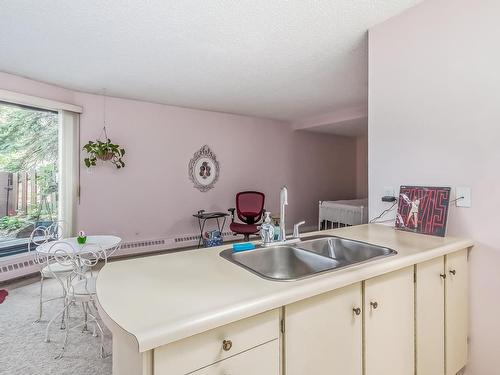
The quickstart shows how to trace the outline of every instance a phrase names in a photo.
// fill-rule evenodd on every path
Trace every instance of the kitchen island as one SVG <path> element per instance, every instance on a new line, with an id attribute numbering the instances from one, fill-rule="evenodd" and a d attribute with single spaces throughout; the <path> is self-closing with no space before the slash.
<path id="1" fill-rule="evenodd" d="M 332 235 L 394 249 L 397 255 L 291 282 L 283 282 L 266 280 L 220 257 L 219 253 L 230 245 L 113 262 L 106 265 L 99 274 L 97 282 L 98 305 L 102 318 L 113 334 L 113 373 L 121 375 L 196 374 L 223 374 L 228 372 L 243 374 L 296 374 L 319 371 L 327 365 L 319 356 L 322 347 L 338 348 L 342 364 L 329 357 L 328 368 L 337 368 L 343 375 L 360 374 L 363 367 L 367 375 L 384 373 L 402 375 L 416 372 L 424 374 L 427 369 L 441 368 L 446 375 L 453 374 L 465 365 L 467 346 L 467 264 L 468 252 L 473 244 L 471 240 L 451 237 L 442 238 L 399 231 L 383 225 L 369 224 L 306 234 L 302 236 Z M 391 361 L 377 363 L 377 355 L 393 348 L 399 353 L 391 353 Z M 338 327 L 345 312 L 346 325 Z M 443 334 L 435 338 L 436 329 Z"/>

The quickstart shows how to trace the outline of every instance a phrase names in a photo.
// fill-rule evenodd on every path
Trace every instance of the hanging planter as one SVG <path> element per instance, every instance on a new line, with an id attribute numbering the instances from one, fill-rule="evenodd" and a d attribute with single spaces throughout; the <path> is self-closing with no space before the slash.
<path id="1" fill-rule="evenodd" d="M 102 155 L 98 156 L 99 159 L 103 161 L 108 161 L 112 159 L 113 157 L 113 153 L 109 152 L 105 153 L 107 154 L 100 156 Z"/>
<path id="2" fill-rule="evenodd" d="M 83 159 L 87 168 L 97 165 L 97 161 L 100 160 L 105 162 L 110 161 L 118 170 L 126 166 L 122 159 L 126 151 L 117 144 L 112 143 L 107 135 L 106 128 L 106 101 L 105 90 L 103 90 L 103 128 L 100 137 L 95 141 L 90 141 L 82 147 L 88 153 L 88 157 Z"/>
<path id="3" fill-rule="evenodd" d="M 106 161 L 110 161 L 118 170 L 126 166 L 122 159 L 125 154 L 125 149 L 120 147 L 118 144 L 113 144 L 107 136 L 106 129 L 104 126 L 103 130 L 104 136 L 104 141 L 100 140 L 93 141 L 89 141 L 83 148 L 88 154 L 88 158 L 84 158 L 85 165 L 89 168 L 97 165 L 97 160 Z"/>

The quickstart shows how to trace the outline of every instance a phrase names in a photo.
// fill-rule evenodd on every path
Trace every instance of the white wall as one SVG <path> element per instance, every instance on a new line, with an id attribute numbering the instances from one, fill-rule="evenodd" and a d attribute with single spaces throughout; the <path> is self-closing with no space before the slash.
<path id="1" fill-rule="evenodd" d="M 452 208 L 449 215 L 449 235 L 469 236 L 477 242 L 470 258 L 470 363 L 467 370 L 467 375 L 498 375 L 500 366 L 500 300 L 497 295 L 500 287 L 500 133 L 500 0 L 427 0 L 420 5 L 370 30 L 369 75 L 369 181 L 370 217 L 374 216 L 387 206 L 380 202 L 384 187 L 405 184 L 472 186 L 472 208 Z"/>

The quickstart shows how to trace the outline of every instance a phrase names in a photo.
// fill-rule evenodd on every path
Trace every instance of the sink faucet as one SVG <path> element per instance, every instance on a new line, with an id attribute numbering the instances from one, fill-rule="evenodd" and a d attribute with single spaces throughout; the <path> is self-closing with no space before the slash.
<path id="1" fill-rule="evenodd" d="M 286 235 L 285 206 L 288 205 L 288 194 L 287 187 L 283 186 L 280 192 L 280 209 L 279 238 L 276 242 L 274 239 L 274 232 L 272 232 L 270 226 L 265 224 L 268 224 L 270 213 L 266 211 L 266 219 L 264 223 L 260 227 L 260 232 L 263 246 L 273 246 L 297 242 L 300 241 L 299 226 L 306 222 L 302 221 L 294 225 L 293 238 L 287 241 Z"/>
<path id="2" fill-rule="evenodd" d="M 286 239 L 285 215 L 285 206 L 288 205 L 288 191 L 286 186 L 283 186 L 280 192 L 280 225 L 279 223 L 280 229 L 280 236 L 279 240 L 284 242 Z"/>
<path id="3" fill-rule="evenodd" d="M 299 227 L 304 224 L 305 224 L 305 221 L 301 221 L 301 222 L 294 224 L 293 231 L 293 239 L 300 239 Z"/>

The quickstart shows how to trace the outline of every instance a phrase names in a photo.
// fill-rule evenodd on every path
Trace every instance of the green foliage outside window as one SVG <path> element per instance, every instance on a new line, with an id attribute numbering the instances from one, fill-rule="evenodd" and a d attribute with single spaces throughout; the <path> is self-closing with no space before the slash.
<path id="1" fill-rule="evenodd" d="M 27 212 L 19 211 L 13 216 L 7 216 L 1 217 L 6 212 L 0 212 L 0 237 L 7 235 L 12 236 L 15 232 L 31 226 L 37 221 L 41 220 L 50 221 L 57 218 L 57 193 L 58 187 L 57 183 L 58 143 L 58 115 L 52 112 L 22 108 L 15 106 L 0 103 L 0 171 L 20 175 L 27 173 L 37 179 L 30 184 L 36 183 L 36 196 L 32 196 L 28 202 Z M 12 204 L 13 194 L 18 186 L 10 186 L 10 199 Z M 0 199 L 7 199 L 3 194 Z"/>
<path id="2" fill-rule="evenodd" d="M 33 170 L 45 165 L 57 163 L 58 153 L 58 132 L 57 115 L 51 112 L 21 109 L 14 106 L 0 105 L 0 170 L 8 172 L 16 172 Z"/>

